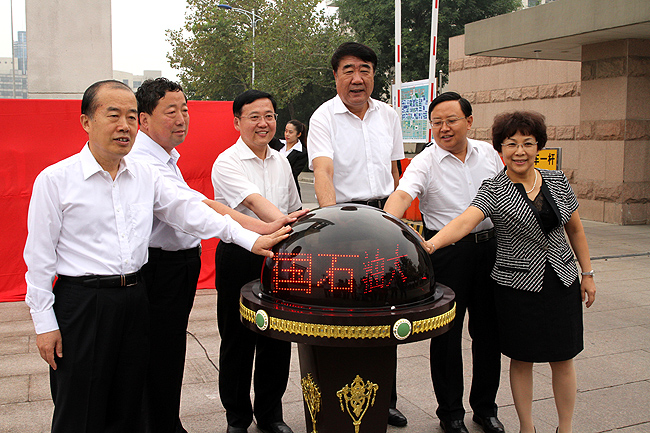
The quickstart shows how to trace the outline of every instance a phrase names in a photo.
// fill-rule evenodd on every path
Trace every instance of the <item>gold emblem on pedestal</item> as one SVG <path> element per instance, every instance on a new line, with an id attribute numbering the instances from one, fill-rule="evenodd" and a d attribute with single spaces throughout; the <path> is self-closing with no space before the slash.
<path id="1" fill-rule="evenodd" d="M 375 397 L 379 387 L 378 385 L 368 381 L 364 384 L 363 380 L 358 374 L 350 386 L 346 384 L 341 390 L 337 391 L 337 395 L 341 405 L 341 409 L 343 412 L 347 411 L 352 419 L 355 429 L 355 433 L 359 433 L 361 421 L 367 410 L 370 406 L 374 405 Z"/>
<path id="2" fill-rule="evenodd" d="M 301 381 L 303 396 L 308 408 L 311 417 L 313 429 L 313 433 L 317 433 L 316 423 L 316 419 L 321 407 L 321 393 L 318 387 L 315 383 L 310 372 L 307 376 L 302 378 Z"/>

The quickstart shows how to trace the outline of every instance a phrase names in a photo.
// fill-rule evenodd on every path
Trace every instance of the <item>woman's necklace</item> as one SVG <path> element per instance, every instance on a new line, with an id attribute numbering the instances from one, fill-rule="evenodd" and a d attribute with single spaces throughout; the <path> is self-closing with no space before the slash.
<path id="1" fill-rule="evenodd" d="M 526 191 L 526 194 L 529 194 L 535 189 L 537 181 L 537 171 L 538 170 L 534 169 L 535 177 L 534 182 L 531 188 L 531 189 Z"/>

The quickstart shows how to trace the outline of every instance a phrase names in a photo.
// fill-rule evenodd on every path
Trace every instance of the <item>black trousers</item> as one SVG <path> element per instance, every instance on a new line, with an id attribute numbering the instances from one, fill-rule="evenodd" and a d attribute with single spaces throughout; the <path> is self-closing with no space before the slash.
<path id="1" fill-rule="evenodd" d="M 239 311 L 240 290 L 247 283 L 260 277 L 264 258 L 253 254 L 234 244 L 219 242 L 215 258 L 216 268 L 217 308 L 217 319 L 221 340 L 219 366 L 219 387 L 221 400 L 226 412 L 227 421 L 230 426 L 247 428 L 251 423 L 254 414 L 258 424 L 266 425 L 270 423 L 282 420 L 282 397 L 286 389 L 289 375 L 291 348 L 290 342 L 275 340 L 256 333 L 248 329 L 241 323 Z M 250 390 L 254 359 L 255 363 L 253 382 L 255 397 L 253 406 L 250 400 Z"/>
<path id="2" fill-rule="evenodd" d="M 134 286 L 115 288 L 91 288 L 72 283 L 57 281 L 54 288 L 55 299 L 54 308 L 62 336 L 63 358 L 56 358 L 57 370 L 50 369 L 50 382 L 54 407 L 52 433 L 125 432 L 136 431 L 140 421 L 143 385 L 148 355 L 148 308 L 144 283 L 140 282 Z"/>
<path id="3" fill-rule="evenodd" d="M 152 433 L 185 433 L 179 417 L 181 392 L 186 353 L 186 333 L 189 317 L 194 301 L 201 265 L 199 247 L 188 250 L 176 251 L 166 251 L 156 248 L 149 248 L 149 260 L 141 271 L 146 284 L 150 311 L 150 340 L 151 354 L 146 378 L 143 411 L 145 431 Z"/>
<path id="4" fill-rule="evenodd" d="M 480 416 L 496 416 L 497 408 L 495 401 L 500 379 L 500 354 L 494 298 L 495 284 L 489 275 L 493 267 L 496 255 L 496 238 L 482 243 L 460 242 L 437 251 L 431 256 L 436 281 L 448 286 L 456 293 L 456 316 L 454 326 L 446 333 L 431 340 L 430 353 L 431 370 L 434 389 L 438 403 L 437 414 L 439 419 L 447 421 L 462 419 L 465 413 L 463 405 L 463 391 L 462 330 L 466 310 L 469 315 L 468 329 L 472 342 L 472 380 L 469 401 L 474 413 Z"/>

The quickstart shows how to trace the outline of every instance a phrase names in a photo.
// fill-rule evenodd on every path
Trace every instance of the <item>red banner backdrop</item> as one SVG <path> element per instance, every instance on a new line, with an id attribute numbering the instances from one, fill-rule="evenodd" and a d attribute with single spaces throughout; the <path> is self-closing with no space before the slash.
<path id="1" fill-rule="evenodd" d="M 39 172 L 48 166 L 80 151 L 88 138 L 80 124 L 80 100 L 26 100 L 0 99 L 0 121 L 5 127 L 0 139 L 0 147 L 4 160 L 0 168 L 0 226 L 3 234 L 0 238 L 0 302 L 24 300 L 26 288 L 24 277 L 26 269 L 22 256 L 27 233 L 26 218 L 33 182 Z M 218 154 L 233 144 L 239 136 L 233 126 L 232 102 L 190 101 L 189 105 L 191 122 L 188 137 L 178 149 L 182 156 L 179 165 L 188 184 L 208 197 L 213 198 L 213 190 L 210 176 L 212 165 Z M 202 269 L 198 288 L 214 288 L 214 254 L 218 240 L 203 241 Z"/>

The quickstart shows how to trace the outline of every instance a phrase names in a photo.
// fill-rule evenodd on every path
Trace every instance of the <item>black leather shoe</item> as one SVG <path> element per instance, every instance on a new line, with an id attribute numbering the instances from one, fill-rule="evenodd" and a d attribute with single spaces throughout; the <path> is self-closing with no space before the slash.
<path id="1" fill-rule="evenodd" d="M 440 420 L 440 425 L 445 433 L 469 433 L 469 432 L 462 419 L 460 420 L 444 421 Z"/>
<path id="2" fill-rule="evenodd" d="M 388 424 L 392 426 L 403 427 L 407 425 L 407 419 L 398 409 L 394 408 L 389 408 L 388 417 Z"/>
<path id="3" fill-rule="evenodd" d="M 473 421 L 481 426 L 486 433 L 505 433 L 504 425 L 502 424 L 496 416 L 481 417 L 475 414 L 473 416 Z"/>
<path id="4" fill-rule="evenodd" d="M 274 422 L 267 425 L 258 425 L 259 430 L 260 430 L 264 433 L 293 433 L 293 431 L 287 424 L 282 421 L 277 421 L 279 422 Z"/>
<path id="5" fill-rule="evenodd" d="M 228 425 L 227 429 L 227 433 L 246 433 L 248 432 L 247 428 L 240 427 L 236 427 Z"/>

